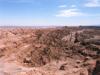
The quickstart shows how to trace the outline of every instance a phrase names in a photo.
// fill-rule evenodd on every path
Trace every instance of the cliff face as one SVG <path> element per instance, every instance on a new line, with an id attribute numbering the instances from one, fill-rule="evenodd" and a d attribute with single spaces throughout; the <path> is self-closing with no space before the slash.
<path id="1" fill-rule="evenodd" d="M 99 60 L 100 62 L 100 30 L 90 29 L 86 29 L 62 27 L 63 28 L 57 28 L 37 29 L 25 28 L 21 28 L 13 29 L 15 28 L 9 29 L 0 29 L 0 59 L 1 63 L 0 64 L 6 65 L 4 66 L 0 67 L 0 75 L 99 75 L 100 69 L 99 71 L 100 66 L 99 67 L 96 65 L 100 65 Z M 13 65 L 11 67 L 7 66 L 7 65 L 11 65 L 9 64 Z M 11 69 L 10 70 L 6 71 L 7 69 Z M 13 71 L 12 69 L 13 67 L 14 69 Z"/>

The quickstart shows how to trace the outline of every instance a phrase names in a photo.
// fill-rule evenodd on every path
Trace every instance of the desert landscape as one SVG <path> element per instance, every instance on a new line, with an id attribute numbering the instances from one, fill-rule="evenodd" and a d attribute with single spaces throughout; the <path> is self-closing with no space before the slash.
<path id="1" fill-rule="evenodd" d="M 42 28 L 20 27 L 11 28 L 9 27 L 1 27 L 0 30 L 0 75 L 100 75 L 100 27 L 69 27 L 65 26 L 63 27 Z"/>

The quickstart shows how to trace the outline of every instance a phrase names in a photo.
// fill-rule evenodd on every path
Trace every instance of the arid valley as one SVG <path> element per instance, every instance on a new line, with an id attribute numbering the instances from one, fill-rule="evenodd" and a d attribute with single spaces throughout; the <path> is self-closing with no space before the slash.
<path id="1" fill-rule="evenodd" d="M 0 75 L 100 75 L 100 28 L 79 27 L 63 27 L 45 28 L 23 28 L 17 27 L 19 28 L 0 28 Z"/>

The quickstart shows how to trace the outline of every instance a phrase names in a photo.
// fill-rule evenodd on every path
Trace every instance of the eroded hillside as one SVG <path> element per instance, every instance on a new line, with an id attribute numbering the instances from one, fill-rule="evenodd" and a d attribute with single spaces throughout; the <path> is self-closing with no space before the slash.
<path id="1" fill-rule="evenodd" d="M 77 27 L 59 27 L 57 28 L 47 28 L 41 29 L 23 28 L 1 28 L 0 31 L 0 75 L 100 75 L 100 29 L 92 29 L 86 28 L 88 29 Z"/>

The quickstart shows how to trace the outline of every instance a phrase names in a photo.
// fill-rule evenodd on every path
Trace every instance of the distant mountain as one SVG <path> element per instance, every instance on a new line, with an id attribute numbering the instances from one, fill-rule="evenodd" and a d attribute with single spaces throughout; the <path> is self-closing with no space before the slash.
<path id="1" fill-rule="evenodd" d="M 87 29 L 89 28 L 90 29 L 100 29 L 100 25 L 96 26 L 80 26 L 78 27 Z"/>

